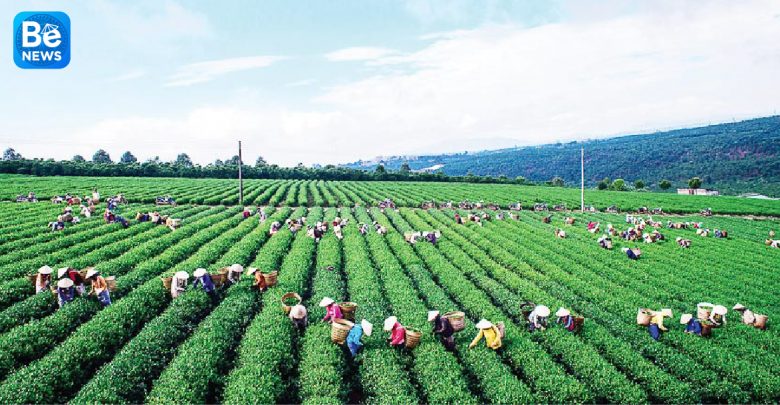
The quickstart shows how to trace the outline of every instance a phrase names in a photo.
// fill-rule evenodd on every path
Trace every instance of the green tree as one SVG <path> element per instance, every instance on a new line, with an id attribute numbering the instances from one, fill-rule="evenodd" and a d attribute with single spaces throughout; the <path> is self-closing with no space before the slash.
<path id="1" fill-rule="evenodd" d="M 555 176 L 550 182 L 551 185 L 557 187 L 564 187 L 565 183 L 563 179 L 561 177 Z"/>
<path id="2" fill-rule="evenodd" d="M 227 165 L 236 165 L 236 167 L 239 163 L 239 157 L 238 155 L 234 155 L 229 159 L 224 162 Z"/>
<path id="3" fill-rule="evenodd" d="M 386 172 L 386 170 L 383 164 L 378 164 L 375 170 L 375 173 L 380 174 L 385 174 Z"/>
<path id="4" fill-rule="evenodd" d="M 408 163 L 409 162 L 405 162 L 401 165 L 400 169 L 400 173 L 407 174 L 411 172 L 411 169 Z"/>
<path id="5" fill-rule="evenodd" d="M 86 161 L 84 157 L 82 155 L 76 154 L 78 155 L 74 155 L 71 160 L 74 162 L 81 163 L 85 162 Z"/>
<path id="6" fill-rule="evenodd" d="M 102 149 L 98 149 L 100 150 L 96 151 L 91 160 L 95 163 L 102 163 L 109 164 L 113 163 L 108 152 Z"/>
<path id="7" fill-rule="evenodd" d="M 645 184 L 643 180 L 639 179 L 634 182 L 634 187 L 638 190 L 640 190 L 645 188 Z"/>
<path id="8" fill-rule="evenodd" d="M 621 191 L 625 190 L 625 181 L 622 179 L 616 179 L 612 182 L 611 189 L 617 191 Z"/>
<path id="9" fill-rule="evenodd" d="M 22 155 L 17 152 L 12 148 L 7 148 L 4 152 L 3 156 L 3 160 L 6 161 L 12 161 L 21 160 L 23 159 Z"/>
<path id="10" fill-rule="evenodd" d="M 662 190 L 668 190 L 670 187 L 671 189 L 672 184 L 669 180 L 663 179 L 659 182 L 659 188 Z"/>
<path id="11" fill-rule="evenodd" d="M 255 163 L 255 167 L 262 167 L 267 166 L 267 162 L 266 161 L 262 156 L 258 156 Z"/>
<path id="12" fill-rule="evenodd" d="M 698 177 L 694 177 L 688 180 L 688 182 L 689 188 L 693 189 L 697 189 L 701 187 L 702 185 L 702 180 Z"/>
<path id="13" fill-rule="evenodd" d="M 606 190 L 609 188 L 609 184 L 605 182 L 602 179 L 597 185 L 598 190 Z"/>
<path id="14" fill-rule="evenodd" d="M 136 163 L 137 159 L 130 151 L 126 151 L 120 158 L 119 163 L 125 164 Z"/>
<path id="15" fill-rule="evenodd" d="M 193 163 L 190 157 L 185 153 L 179 153 L 176 158 L 175 163 L 176 165 L 184 167 L 193 167 Z"/>
<path id="16" fill-rule="evenodd" d="M 514 184 L 522 185 L 526 183 L 527 181 L 527 179 L 523 176 L 517 176 L 514 181 L 516 183 Z"/>

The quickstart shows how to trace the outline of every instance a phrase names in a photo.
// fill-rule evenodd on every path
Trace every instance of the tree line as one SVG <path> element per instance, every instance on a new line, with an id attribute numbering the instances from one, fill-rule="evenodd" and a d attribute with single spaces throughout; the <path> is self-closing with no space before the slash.
<path id="1" fill-rule="evenodd" d="M 118 161 L 114 162 L 109 153 L 102 149 L 95 152 L 90 161 L 77 154 L 71 160 L 37 159 L 26 159 L 12 148 L 6 149 L 0 162 L 0 173 L 42 176 L 86 176 L 109 177 L 172 177 L 195 178 L 238 178 L 239 159 L 237 155 L 205 165 L 195 164 L 186 153 L 180 153 L 174 161 L 163 161 L 157 157 L 141 162 L 129 151 L 122 154 Z M 242 176 L 249 179 L 336 180 L 369 181 L 411 181 L 444 182 L 499 183 L 513 184 L 517 182 L 504 176 L 449 176 L 441 172 L 435 173 L 419 173 L 411 171 L 408 165 L 394 171 L 387 170 L 381 165 L 371 171 L 347 168 L 333 165 L 307 167 L 300 163 L 295 167 L 283 167 L 273 164 L 268 164 L 263 157 L 258 157 L 253 165 L 241 164 Z"/>

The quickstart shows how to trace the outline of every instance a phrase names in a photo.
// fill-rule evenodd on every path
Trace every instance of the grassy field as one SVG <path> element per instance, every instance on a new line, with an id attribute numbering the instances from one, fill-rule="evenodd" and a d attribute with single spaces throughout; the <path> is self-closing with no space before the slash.
<path id="1" fill-rule="evenodd" d="M 392 198 L 398 206 L 419 207 L 421 202 L 434 200 L 438 202 L 470 200 L 496 203 L 507 209 L 510 204 L 521 202 L 527 208 L 538 202 L 544 202 L 550 205 L 565 204 L 571 209 L 580 207 L 580 190 L 572 188 L 557 188 L 541 186 L 524 186 L 500 184 L 392 182 L 349 182 L 306 180 L 244 180 L 244 198 L 246 204 L 280 206 L 336 206 L 371 205 L 386 198 Z M 238 203 L 238 180 L 216 179 L 139 178 L 41 177 L 10 175 L 0 175 L 0 201 L 12 201 L 19 195 L 34 191 L 40 199 L 49 199 L 53 196 L 68 193 L 86 195 L 95 187 L 105 196 L 123 193 L 130 202 L 153 203 L 156 196 L 171 195 L 180 203 L 207 205 L 234 205 Z M 706 208 L 711 208 L 715 214 L 744 214 L 780 216 L 780 201 L 752 199 L 724 196 L 715 197 L 678 195 L 669 193 L 597 191 L 588 189 L 585 193 L 586 204 L 601 210 L 614 205 L 625 211 L 634 211 L 641 207 L 660 208 L 669 213 L 697 213 Z"/>
<path id="2" fill-rule="evenodd" d="M 400 205 L 413 207 L 425 200 L 486 200 L 506 205 L 515 201 L 578 204 L 577 190 L 493 185 L 247 180 L 247 199 L 267 206 L 269 220 L 243 219 L 235 197 L 235 180 L 44 178 L 1 176 L 2 200 L 33 189 L 42 198 L 67 192 L 85 194 L 96 184 L 104 196 L 123 191 L 131 204 L 119 206 L 123 216 L 157 208 L 147 204 L 157 195 L 172 194 L 181 204 L 160 210 L 184 221 L 178 231 L 132 220 L 128 229 L 93 217 L 53 234 L 45 227 L 63 208 L 44 200 L 38 204 L 0 202 L 0 366 L 0 403 L 343 403 L 355 401 L 367 403 L 594 403 L 777 402 L 780 398 L 780 336 L 774 323 L 780 315 L 778 298 L 780 251 L 762 244 L 770 228 L 780 231 L 777 220 L 719 216 L 673 216 L 672 221 L 701 221 L 706 228 L 729 229 L 729 239 L 696 236 L 693 230 L 660 229 L 668 241 L 642 246 L 641 260 L 629 261 L 619 248 L 637 245 L 616 239 L 613 251 L 602 250 L 584 224 L 591 219 L 626 229 L 625 216 L 600 213 L 553 214 L 552 224 L 541 223 L 542 213 L 522 211 L 518 219 L 456 225 L 453 210 L 336 208 L 332 206 L 368 205 L 390 196 Z M 101 308 L 94 298 L 79 298 L 59 311 L 51 293 L 36 294 L 26 277 L 46 263 L 54 268 L 94 266 L 118 280 L 111 307 Z M 778 215 L 778 202 L 641 193 L 592 192 L 586 197 L 597 207 L 615 204 L 630 210 L 645 205 L 671 212 L 699 211 L 705 203 L 717 212 Z M 172 300 L 158 277 L 202 267 L 213 273 L 231 263 L 279 271 L 279 284 L 260 295 L 247 279 L 221 291 L 213 302 L 198 288 Z M 316 304 L 325 296 L 358 303 L 357 318 L 370 320 L 376 328 L 356 362 L 342 348 L 330 342 L 330 326 L 319 322 L 324 313 Z M 771 317 L 765 332 L 740 323 L 737 313 L 729 310 L 728 323 L 707 339 L 685 334 L 678 320 L 682 313 L 694 313 L 702 300 L 731 307 L 738 302 Z M 582 332 L 574 335 L 556 326 L 531 334 L 519 306 L 528 299 L 553 309 L 563 306 L 586 318 Z M 308 225 L 340 216 L 350 221 L 341 240 L 330 231 L 318 244 L 303 232 L 268 234 L 271 222 L 304 216 Z M 431 334 L 425 313 L 431 309 L 466 312 L 466 329 L 456 335 L 456 351 L 448 352 Z M 404 325 L 424 331 L 421 344 L 413 350 L 389 348 L 380 326 L 388 315 L 396 315 Z M 473 324 L 482 318 L 505 322 L 507 334 L 502 349 L 467 348 L 476 331 Z M 669 330 L 656 343 L 634 320 L 638 307 L 671 308 L 675 316 L 666 323 Z M 311 326 L 299 335 L 279 307 L 282 294 L 298 291 L 310 311 Z M 404 231 L 440 229 L 443 238 L 436 244 L 404 242 Z M 389 234 L 359 234 L 357 222 L 385 224 Z M 677 235 L 693 240 L 691 249 L 680 249 L 673 240 Z M 554 228 L 565 228 L 568 238 L 555 239 Z M 573 226 L 563 224 L 565 214 L 578 218 Z"/>

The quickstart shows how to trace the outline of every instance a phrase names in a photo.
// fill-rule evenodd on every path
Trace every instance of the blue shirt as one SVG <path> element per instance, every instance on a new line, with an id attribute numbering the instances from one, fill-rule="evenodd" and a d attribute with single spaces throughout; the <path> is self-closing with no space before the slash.
<path id="1" fill-rule="evenodd" d="M 687 324 L 685 331 L 688 332 L 695 333 L 693 334 L 701 335 L 702 331 L 702 327 L 700 321 L 697 319 L 691 319 Z"/>
<path id="2" fill-rule="evenodd" d="M 208 293 L 214 291 L 215 287 L 215 286 L 209 274 L 205 274 L 204 276 L 199 277 L 194 281 L 193 286 L 194 287 L 200 284 L 203 286 L 204 291 Z"/>
<path id="3" fill-rule="evenodd" d="M 74 300 L 75 296 L 75 290 L 72 286 L 66 290 L 59 288 L 57 290 L 58 297 L 60 301 L 65 302 L 70 302 Z"/>
<path id="4" fill-rule="evenodd" d="M 347 344 L 359 347 L 364 345 L 362 343 L 360 340 L 363 334 L 363 328 L 359 325 L 355 325 L 350 331 L 348 335 L 346 340 Z"/>

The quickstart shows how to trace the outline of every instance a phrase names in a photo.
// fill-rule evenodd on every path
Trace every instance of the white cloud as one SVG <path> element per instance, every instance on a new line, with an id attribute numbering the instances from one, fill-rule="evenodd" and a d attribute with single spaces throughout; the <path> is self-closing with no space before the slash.
<path id="1" fill-rule="evenodd" d="M 212 80 L 219 76 L 235 72 L 267 67 L 276 62 L 285 59 L 279 56 L 252 56 L 250 57 L 241 57 L 201 62 L 181 66 L 167 81 L 166 86 L 187 86 Z"/>
<path id="2" fill-rule="evenodd" d="M 360 66 L 369 76 L 326 89 L 308 104 L 268 106 L 268 99 L 197 108 L 177 115 L 107 119 L 73 131 L 78 135 L 66 144 L 33 150 L 45 156 L 66 157 L 106 147 L 115 157 L 128 148 L 141 158 L 157 155 L 168 160 L 185 151 L 202 164 L 234 154 L 236 140 L 243 139 L 249 161 L 260 153 L 271 162 L 287 165 L 342 162 L 382 155 L 479 149 L 516 144 L 525 145 L 716 122 L 769 114 L 778 109 L 780 58 L 780 3 L 771 1 L 697 3 L 674 3 L 674 7 L 648 8 L 606 19 L 572 14 L 571 21 L 528 28 L 512 25 L 493 25 L 432 36 L 423 48 L 410 54 L 363 53 L 362 59 L 375 64 L 404 63 L 401 71 L 388 71 L 386 66 Z M 185 83 L 203 81 L 236 69 L 215 61 L 196 65 L 170 81 Z M 24 143 L 15 143 L 16 149 L 27 155 Z"/>
<path id="3" fill-rule="evenodd" d="M 331 52 L 325 55 L 325 58 L 330 61 L 366 61 L 379 59 L 392 54 L 396 53 L 396 51 L 391 49 L 379 47 L 350 47 Z"/>
<path id="4" fill-rule="evenodd" d="M 146 0 L 130 2 L 117 2 L 104 0 L 87 3 L 89 7 L 95 10 L 105 25 L 97 35 L 107 35 L 121 38 L 125 43 L 142 48 L 146 50 L 170 47 L 172 42 L 177 41 L 209 38 L 214 35 L 214 30 L 208 18 L 205 14 L 186 8 L 178 2 L 173 0 Z M 87 30 L 98 26 L 94 24 L 86 26 Z"/>
<path id="5" fill-rule="evenodd" d="M 110 78 L 105 81 L 109 82 L 119 82 L 133 80 L 146 76 L 147 72 L 142 69 L 135 69 L 130 71 L 129 71 L 120 75 Z"/>
<path id="6" fill-rule="evenodd" d="M 291 82 L 286 84 L 287 87 L 298 87 L 309 86 L 317 82 L 317 80 L 313 79 L 302 79 L 302 80 Z"/>

